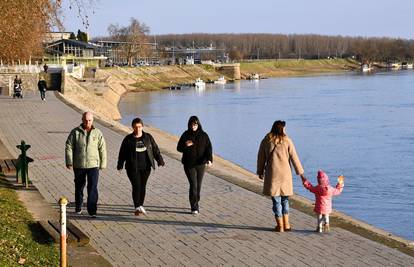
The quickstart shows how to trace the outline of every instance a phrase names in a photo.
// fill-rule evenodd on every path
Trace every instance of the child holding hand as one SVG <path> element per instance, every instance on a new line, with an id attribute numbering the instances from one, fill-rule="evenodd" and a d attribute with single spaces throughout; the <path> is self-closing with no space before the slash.
<path id="1" fill-rule="evenodd" d="M 318 226 L 316 230 L 318 232 L 329 232 L 329 215 L 332 210 L 332 196 L 338 195 L 342 192 L 344 185 L 344 176 L 340 175 L 338 178 L 338 182 L 335 188 L 332 187 L 329 182 L 329 178 L 326 173 L 321 170 L 319 170 L 317 175 L 318 185 L 314 186 L 304 177 L 302 177 L 302 181 L 305 188 L 311 192 L 315 194 L 315 206 L 314 210 L 318 217 Z"/>

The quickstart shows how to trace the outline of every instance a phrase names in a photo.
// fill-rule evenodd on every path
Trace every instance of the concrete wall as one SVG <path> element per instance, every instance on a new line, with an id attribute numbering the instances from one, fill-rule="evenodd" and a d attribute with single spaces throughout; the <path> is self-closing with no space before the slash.
<path id="1" fill-rule="evenodd" d="M 238 63 L 234 63 L 236 64 L 217 64 L 213 65 L 216 71 L 217 71 L 225 76 L 233 78 L 235 80 L 239 80 L 241 79 L 240 64 Z"/>
<path id="2" fill-rule="evenodd" d="M 61 91 L 67 99 L 80 103 L 88 109 L 93 110 L 97 113 L 114 120 L 119 120 L 121 117 L 118 107 L 118 103 L 121 97 L 127 90 L 118 79 L 110 77 L 102 79 L 77 79 L 73 77 L 63 75 L 64 78 L 62 83 L 64 87 L 62 91 Z"/>

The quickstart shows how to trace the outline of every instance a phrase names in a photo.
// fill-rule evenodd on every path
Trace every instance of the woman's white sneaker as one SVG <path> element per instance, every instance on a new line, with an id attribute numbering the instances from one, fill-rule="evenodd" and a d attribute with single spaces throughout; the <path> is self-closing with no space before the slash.
<path id="1" fill-rule="evenodd" d="M 141 212 L 145 215 L 147 214 L 147 213 L 143 206 L 140 206 L 139 208 Z"/>

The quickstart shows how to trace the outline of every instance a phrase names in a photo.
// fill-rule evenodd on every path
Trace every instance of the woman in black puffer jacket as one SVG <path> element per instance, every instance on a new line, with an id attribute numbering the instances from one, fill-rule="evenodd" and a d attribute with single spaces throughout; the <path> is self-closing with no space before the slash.
<path id="1" fill-rule="evenodd" d="M 191 214 L 199 214 L 199 205 L 201 186 L 205 170 L 205 165 L 211 166 L 213 160 L 212 157 L 212 146 L 208 135 L 203 130 L 199 120 L 196 116 L 191 116 L 188 122 L 188 128 L 181 136 L 177 146 L 177 150 L 182 153 L 182 162 L 184 166 L 184 170 L 190 184 L 189 193 L 189 199 L 191 207 Z"/>
<path id="2" fill-rule="evenodd" d="M 146 210 L 143 206 L 146 192 L 146 184 L 150 174 L 151 168 L 155 169 L 155 160 L 159 166 L 164 166 L 165 164 L 158 147 L 152 135 L 143 131 L 144 124 L 140 118 L 135 118 L 132 122 L 132 126 L 133 132 L 125 137 L 121 145 L 118 158 L 117 169 L 120 170 L 125 166 L 127 174 L 132 186 L 132 195 L 135 208 L 135 215 L 146 214 Z"/>

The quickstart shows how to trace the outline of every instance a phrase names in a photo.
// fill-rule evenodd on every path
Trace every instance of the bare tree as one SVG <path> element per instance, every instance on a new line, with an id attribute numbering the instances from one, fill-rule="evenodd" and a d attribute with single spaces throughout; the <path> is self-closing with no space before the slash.
<path id="1" fill-rule="evenodd" d="M 150 46 L 147 45 L 148 39 L 149 27 L 144 24 L 145 23 L 141 23 L 136 19 L 131 17 L 129 26 L 122 27 L 118 25 L 110 24 L 108 28 L 108 32 L 113 40 L 121 42 L 119 49 L 121 56 L 125 57 L 128 61 L 128 65 L 132 65 L 134 61 L 138 58 L 142 57 L 146 57 L 150 51 Z"/>
<path id="2" fill-rule="evenodd" d="M 227 49 L 232 59 L 255 59 L 260 57 L 260 59 L 299 58 L 314 59 L 332 57 L 347 57 L 354 56 L 364 62 L 398 60 L 413 60 L 414 56 L 414 41 L 389 38 L 373 38 L 353 37 L 313 35 L 293 35 L 271 34 L 216 34 L 194 33 L 196 34 L 166 35 L 157 36 L 159 47 L 172 47 L 174 42 L 174 47 L 191 47 L 191 43 L 195 42 L 201 47 L 213 44 L 214 46 Z"/>

